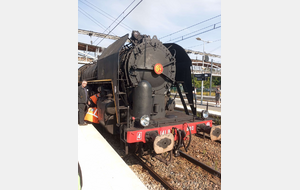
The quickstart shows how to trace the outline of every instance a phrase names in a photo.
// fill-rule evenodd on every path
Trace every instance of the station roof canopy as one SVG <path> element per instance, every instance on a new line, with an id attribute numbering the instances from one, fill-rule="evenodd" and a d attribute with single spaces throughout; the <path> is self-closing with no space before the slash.
<path id="1" fill-rule="evenodd" d="M 192 65 L 197 66 L 202 66 L 203 63 L 202 60 L 191 59 L 192 63 Z M 213 62 L 213 67 L 216 67 L 221 68 L 221 63 L 219 63 Z M 211 66 L 211 62 L 204 62 L 204 67 L 210 67 Z"/>
<path id="2" fill-rule="evenodd" d="M 92 36 L 103 38 L 115 40 L 118 40 L 120 37 L 119 36 L 109 35 L 102 33 L 80 29 L 78 29 L 78 34 L 80 34 Z M 192 53 L 195 54 L 204 55 L 203 52 L 196 51 L 192 50 L 186 49 L 184 50 L 188 53 Z M 221 56 L 219 55 L 207 53 L 204 54 L 207 55 L 210 57 L 214 57 L 221 58 Z M 127 42 L 130 42 L 128 39 Z M 101 52 L 100 50 L 99 52 Z"/>
<path id="3" fill-rule="evenodd" d="M 97 52 L 97 48 L 98 50 L 98 52 L 102 52 L 104 48 L 102 47 L 97 46 L 93 45 L 80 42 L 78 42 L 78 50 L 87 51 L 93 52 Z"/>

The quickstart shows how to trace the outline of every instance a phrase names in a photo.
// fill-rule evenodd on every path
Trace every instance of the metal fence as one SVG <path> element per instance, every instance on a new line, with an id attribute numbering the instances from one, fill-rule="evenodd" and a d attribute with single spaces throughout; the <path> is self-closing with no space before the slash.
<path id="1" fill-rule="evenodd" d="M 210 89 L 208 88 L 203 88 L 203 95 L 205 96 L 209 96 L 209 95 Z M 212 87 L 211 91 L 211 95 L 210 96 L 215 96 L 215 92 L 218 86 L 216 87 Z M 171 87 L 170 91 L 172 92 L 170 93 L 177 93 L 177 88 L 175 87 Z M 196 88 L 197 94 L 200 95 L 201 95 L 201 88 Z M 182 87 L 181 85 L 180 87 L 181 91 L 184 92 L 183 88 Z"/>
<path id="2" fill-rule="evenodd" d="M 197 74 L 206 73 L 210 73 L 211 72 L 210 68 L 205 68 L 204 70 L 200 69 L 199 70 L 197 69 L 192 70 L 192 74 Z M 212 69 L 212 74 L 215 75 L 221 75 L 221 69 Z"/>

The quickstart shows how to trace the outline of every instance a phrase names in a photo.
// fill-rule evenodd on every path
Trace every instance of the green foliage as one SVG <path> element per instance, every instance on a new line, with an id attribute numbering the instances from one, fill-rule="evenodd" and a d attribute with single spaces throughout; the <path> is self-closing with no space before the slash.
<path id="1" fill-rule="evenodd" d="M 221 117 L 217 116 L 214 116 L 213 119 L 215 121 L 215 125 L 221 125 Z"/>
<path id="2" fill-rule="evenodd" d="M 210 77 L 205 81 L 203 81 L 204 88 L 210 88 Z M 212 87 L 214 87 L 213 83 L 212 82 Z"/>
<path id="3" fill-rule="evenodd" d="M 213 75 L 212 79 L 212 83 L 216 86 L 217 85 L 221 85 L 221 77 L 214 77 Z"/>
<path id="4" fill-rule="evenodd" d="M 213 75 L 212 80 L 212 87 L 214 87 L 218 85 L 221 85 L 221 77 L 214 77 Z M 201 81 L 197 81 L 197 78 L 192 75 L 192 81 L 195 85 L 196 88 L 201 88 L 202 83 Z M 210 77 L 208 77 L 207 80 L 203 81 L 203 84 L 204 88 L 210 88 Z"/>
<path id="5" fill-rule="evenodd" d="M 201 89 L 202 81 L 197 81 L 197 79 L 192 73 L 192 82 L 197 89 L 198 95 L 199 93 L 199 89 L 201 92 Z M 216 87 L 217 85 L 221 85 L 221 77 L 217 77 L 213 76 L 212 79 L 212 87 Z M 203 81 L 203 84 L 204 88 L 209 89 L 210 87 L 210 77 L 208 77 L 206 81 Z M 173 93 L 176 93 L 177 92 L 177 88 L 175 87 L 173 87 L 169 90 Z M 209 92 L 203 92 L 204 95 L 208 95 Z M 180 83 L 180 88 L 183 92 L 183 88 L 181 84 Z M 214 92 L 212 90 L 212 96 L 214 96 Z"/>

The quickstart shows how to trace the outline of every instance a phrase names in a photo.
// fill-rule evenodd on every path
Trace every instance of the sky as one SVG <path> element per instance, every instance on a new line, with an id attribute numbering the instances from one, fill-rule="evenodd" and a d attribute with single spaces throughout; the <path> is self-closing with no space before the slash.
<path id="1" fill-rule="evenodd" d="M 109 31 L 111 35 L 123 36 L 127 34 L 131 35 L 132 30 L 136 30 L 143 34 L 149 35 L 151 38 L 155 35 L 164 43 L 177 43 L 185 49 L 190 49 L 196 51 L 203 51 L 203 42 L 195 39 L 198 37 L 211 43 L 204 43 L 204 52 L 214 54 L 221 55 L 221 0 L 184 0 L 186 1 L 172 0 L 114 0 L 78 0 L 78 29 L 93 31 L 107 34 Z M 107 47 L 115 41 L 113 40 L 92 37 L 93 44 L 98 46 Z M 78 41 L 90 44 L 92 39 L 86 35 L 78 34 Z M 191 59 L 202 59 L 201 55 L 189 54 Z M 213 61 L 221 63 L 221 58 L 214 58 Z"/>

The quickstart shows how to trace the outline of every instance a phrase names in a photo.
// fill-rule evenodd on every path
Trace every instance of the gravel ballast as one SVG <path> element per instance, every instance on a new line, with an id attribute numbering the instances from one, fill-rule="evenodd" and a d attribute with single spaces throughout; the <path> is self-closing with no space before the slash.
<path id="1" fill-rule="evenodd" d="M 198 189 L 207 190 L 215 190 L 221 189 L 221 181 L 219 177 L 214 176 L 206 171 L 200 167 L 193 164 L 184 158 L 180 157 L 175 157 L 173 153 L 172 162 L 167 165 L 153 157 L 148 156 L 150 155 L 143 156 L 144 160 L 147 164 L 149 166 L 173 187 L 176 189 L 189 189 L 194 190 Z M 221 172 L 221 143 L 211 141 L 207 136 L 204 140 L 201 135 L 192 135 L 192 140 L 189 148 L 187 153 L 182 147 L 181 151 L 200 161 L 218 171 Z M 145 185 L 149 190 L 166 189 L 150 175 L 131 154 L 125 156 L 125 154 L 120 147 L 119 136 L 114 136 L 105 131 L 98 130 L 107 141 L 114 149 L 131 169 Z"/>

